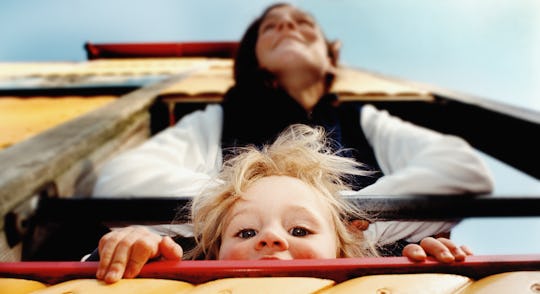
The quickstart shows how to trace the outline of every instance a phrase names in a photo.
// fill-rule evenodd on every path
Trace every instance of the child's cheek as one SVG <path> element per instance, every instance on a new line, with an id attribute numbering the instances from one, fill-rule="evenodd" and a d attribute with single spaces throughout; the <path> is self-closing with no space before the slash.
<path id="1" fill-rule="evenodd" d="M 232 242 L 224 242 L 221 247 L 220 249 L 219 258 L 221 260 L 241 260 L 250 259 L 249 256 L 249 248 L 244 243 Z"/>

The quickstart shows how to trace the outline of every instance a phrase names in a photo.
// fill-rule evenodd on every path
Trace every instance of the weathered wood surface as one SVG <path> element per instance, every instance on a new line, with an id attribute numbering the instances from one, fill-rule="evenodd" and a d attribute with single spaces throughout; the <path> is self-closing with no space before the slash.
<path id="1" fill-rule="evenodd" d="M 22 243 L 20 243 L 13 247 L 10 247 L 7 241 L 6 236 L 3 231 L 0 231 L 0 262 L 16 262 L 21 260 L 22 250 Z"/>
<path id="2" fill-rule="evenodd" d="M 58 197 L 84 196 L 89 194 L 97 169 L 104 160 L 120 151 L 140 143 L 149 136 L 149 115 L 148 110 L 162 89 L 179 80 L 184 76 L 174 76 L 166 80 L 140 89 L 123 96 L 104 107 L 91 112 L 44 132 L 0 152 L 0 228 L 4 228 L 4 216 L 18 205 L 39 193 L 46 187 L 53 187 Z"/>

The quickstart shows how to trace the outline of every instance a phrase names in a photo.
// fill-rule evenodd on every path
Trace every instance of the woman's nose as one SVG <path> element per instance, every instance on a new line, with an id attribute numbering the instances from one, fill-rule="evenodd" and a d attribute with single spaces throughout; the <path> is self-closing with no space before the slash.
<path id="1" fill-rule="evenodd" d="M 289 17 L 282 17 L 284 18 L 280 18 L 277 25 L 279 30 L 287 29 L 291 30 L 296 28 L 296 25 L 293 19 Z"/>
<path id="2" fill-rule="evenodd" d="M 259 250 L 266 249 L 283 250 L 287 250 L 288 248 L 288 243 L 285 237 L 275 231 L 269 230 L 265 230 L 267 231 L 261 232 L 260 237 L 256 245 L 257 249 Z"/>

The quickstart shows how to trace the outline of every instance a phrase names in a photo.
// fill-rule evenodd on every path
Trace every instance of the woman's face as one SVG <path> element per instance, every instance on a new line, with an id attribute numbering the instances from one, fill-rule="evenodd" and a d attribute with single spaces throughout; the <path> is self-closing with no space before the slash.
<path id="1" fill-rule="evenodd" d="M 277 7 L 269 11 L 263 19 L 259 28 L 259 34 L 256 46 L 256 54 L 260 67 L 269 71 L 277 75 L 288 71 L 292 72 L 309 70 L 313 73 L 319 74 L 322 77 L 333 68 L 328 52 L 327 44 L 322 32 L 312 16 L 292 6 L 285 5 Z"/>
<path id="2" fill-rule="evenodd" d="M 318 191 L 298 179 L 286 176 L 270 176 L 258 180 L 249 186 L 242 198 L 235 203 L 227 215 L 218 259 L 252 260 L 265 259 L 298 259 L 337 258 L 337 233 L 331 217 L 329 207 L 324 204 Z"/>

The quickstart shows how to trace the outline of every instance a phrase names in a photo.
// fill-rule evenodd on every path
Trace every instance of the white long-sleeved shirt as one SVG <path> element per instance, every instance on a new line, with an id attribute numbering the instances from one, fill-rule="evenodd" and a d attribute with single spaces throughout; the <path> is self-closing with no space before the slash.
<path id="1" fill-rule="evenodd" d="M 465 141 L 458 137 L 439 133 L 404 121 L 370 105 L 361 108 L 360 123 L 367 139 L 374 151 L 378 163 L 384 174 L 377 182 L 355 193 L 359 195 L 381 195 L 487 193 L 493 190 L 493 181 L 490 172 L 472 147 Z M 174 126 L 166 129 L 144 143 L 112 159 L 101 168 L 93 193 L 94 197 L 181 196 L 198 195 L 219 171 L 222 163 L 221 146 L 221 136 L 223 111 L 220 105 L 209 105 L 203 110 L 199 110 L 185 116 Z M 371 224 L 365 233 L 368 240 L 379 245 L 386 245 L 402 239 L 412 242 L 418 242 L 424 237 L 450 230 L 456 223 L 440 222 L 381 221 Z"/>

